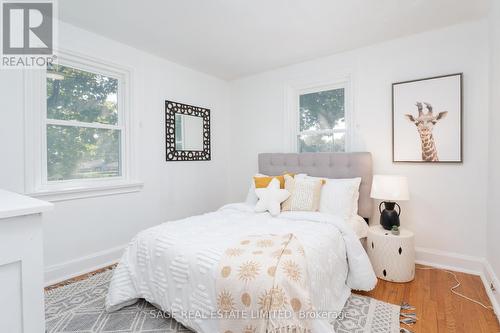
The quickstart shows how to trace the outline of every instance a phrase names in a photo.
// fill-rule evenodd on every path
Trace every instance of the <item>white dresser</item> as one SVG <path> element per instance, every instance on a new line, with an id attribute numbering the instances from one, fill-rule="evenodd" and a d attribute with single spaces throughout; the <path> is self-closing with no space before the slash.
<path id="1" fill-rule="evenodd" d="M 2 190 L 0 190 L 0 320 L 0 331 L 12 333 L 45 333 L 44 307 L 43 248 L 41 213 L 51 210 L 54 206 L 50 203 Z"/>

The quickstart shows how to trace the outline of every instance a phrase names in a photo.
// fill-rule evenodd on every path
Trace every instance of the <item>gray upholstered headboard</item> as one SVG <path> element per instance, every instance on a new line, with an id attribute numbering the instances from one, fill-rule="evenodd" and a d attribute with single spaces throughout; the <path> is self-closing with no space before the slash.
<path id="1" fill-rule="evenodd" d="M 372 207 L 373 203 L 370 194 L 373 174 L 372 169 L 372 158 L 371 153 L 365 152 L 358 152 L 354 153 L 265 153 L 259 154 L 259 172 L 263 174 L 272 175 L 279 175 L 285 172 L 302 173 L 306 173 L 311 176 L 315 176 L 329 178 L 347 178 L 362 177 L 360 192 L 358 214 L 365 218 L 370 218 L 372 214 Z"/>

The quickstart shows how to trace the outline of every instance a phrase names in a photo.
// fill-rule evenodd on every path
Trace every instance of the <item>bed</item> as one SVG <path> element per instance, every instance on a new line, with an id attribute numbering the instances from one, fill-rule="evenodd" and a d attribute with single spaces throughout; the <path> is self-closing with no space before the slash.
<path id="1" fill-rule="evenodd" d="M 285 212 L 274 218 L 266 213 L 255 213 L 252 207 L 244 203 L 227 205 L 214 212 L 165 223 L 140 232 L 128 245 L 115 271 L 106 300 L 107 311 L 113 311 L 134 303 L 141 297 L 169 314 L 184 325 L 199 333 L 234 332 L 222 328 L 225 321 L 216 315 L 221 301 L 218 286 L 227 266 L 221 270 L 221 262 L 229 260 L 228 251 L 234 249 L 235 241 L 243 244 L 256 235 L 267 235 L 277 237 L 291 235 L 304 251 L 307 276 L 303 283 L 308 292 L 309 309 L 314 309 L 320 316 L 306 323 L 312 332 L 334 332 L 331 322 L 341 311 L 352 290 L 370 290 L 376 285 L 376 279 L 367 256 L 356 234 L 345 218 L 314 212 Z M 259 155 L 259 173 L 277 175 L 284 172 L 305 173 L 309 175 L 330 178 L 362 177 L 359 191 L 358 214 L 365 219 L 371 216 L 372 202 L 369 196 L 372 177 L 372 162 L 370 153 L 317 153 L 287 154 L 270 153 Z M 256 299 L 260 295 L 244 294 L 249 299 Z M 253 332 L 264 332 L 265 330 L 253 328 Z"/>

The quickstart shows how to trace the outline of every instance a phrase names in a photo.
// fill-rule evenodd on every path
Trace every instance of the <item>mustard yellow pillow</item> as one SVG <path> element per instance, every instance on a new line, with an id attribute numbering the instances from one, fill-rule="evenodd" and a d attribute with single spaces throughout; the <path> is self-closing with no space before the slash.
<path id="1" fill-rule="evenodd" d="M 254 178 L 255 188 L 266 188 L 275 177 L 280 183 L 280 189 L 284 189 L 285 185 L 285 177 L 283 176 L 287 175 L 293 178 L 295 174 L 289 173 L 285 173 L 284 175 L 276 176 L 271 176 L 259 177 L 255 176 Z"/>

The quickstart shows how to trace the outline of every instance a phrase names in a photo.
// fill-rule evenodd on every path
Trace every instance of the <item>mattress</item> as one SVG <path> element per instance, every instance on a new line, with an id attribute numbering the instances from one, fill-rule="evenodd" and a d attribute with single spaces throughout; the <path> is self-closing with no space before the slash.
<path id="1" fill-rule="evenodd" d="M 217 269 L 224 250 L 245 236 L 252 235 L 293 233 L 303 245 L 307 257 L 308 281 L 312 303 L 320 318 L 314 320 L 313 332 L 334 332 L 330 322 L 341 312 L 352 289 L 369 290 L 375 286 L 376 279 L 366 253 L 347 220 L 315 212 L 284 212 L 278 217 L 272 217 L 267 213 L 255 213 L 250 205 L 234 204 L 226 206 L 215 212 L 162 224 L 140 232 L 128 245 L 113 276 L 106 301 L 107 311 L 113 311 L 133 303 L 142 297 L 160 309 L 168 313 L 184 325 L 200 333 L 210 333 L 219 332 L 219 319 L 213 314 L 218 310 L 215 290 Z"/>

